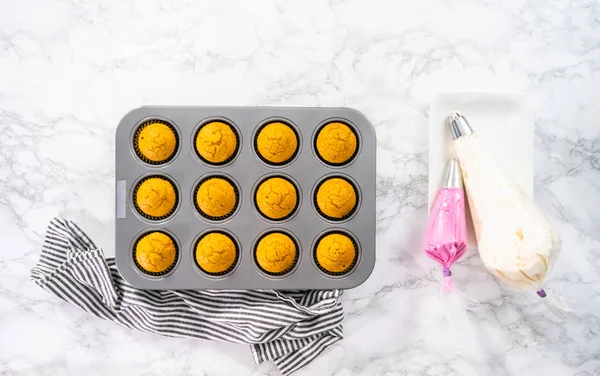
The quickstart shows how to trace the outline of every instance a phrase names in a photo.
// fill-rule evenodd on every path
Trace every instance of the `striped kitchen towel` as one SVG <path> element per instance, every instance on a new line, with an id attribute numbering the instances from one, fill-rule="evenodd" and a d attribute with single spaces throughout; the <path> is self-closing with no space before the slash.
<path id="1" fill-rule="evenodd" d="M 311 362 L 322 352 L 343 338 L 342 322 L 344 317 L 340 290 L 290 291 L 260 290 L 177 290 L 148 291 L 135 288 L 122 279 L 116 268 L 114 258 L 103 258 L 103 253 L 75 223 L 55 217 L 48 227 L 39 263 L 31 270 L 31 277 L 34 282 L 50 293 L 96 316 L 130 328 L 166 336 L 199 338 L 249 344 L 257 364 L 272 359 L 283 375 L 288 375 Z"/>

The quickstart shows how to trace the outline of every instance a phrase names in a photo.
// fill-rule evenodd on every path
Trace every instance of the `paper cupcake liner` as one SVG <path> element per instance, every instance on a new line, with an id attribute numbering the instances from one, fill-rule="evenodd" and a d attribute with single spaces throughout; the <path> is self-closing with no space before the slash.
<path id="1" fill-rule="evenodd" d="M 222 166 L 227 164 L 231 162 L 237 155 L 239 151 L 240 147 L 240 137 L 238 132 L 236 128 L 230 122 L 223 119 L 214 119 L 204 123 L 198 128 L 194 134 L 193 143 L 193 149 L 197 156 L 205 163 L 214 166 Z M 201 155 L 196 146 L 196 141 L 201 130 L 207 125 L 214 122 L 220 122 L 225 124 L 229 126 L 233 133 L 235 137 L 236 141 L 236 146 L 234 151 L 230 157 L 225 160 L 221 162 L 213 162 L 206 159 Z"/>
<path id="2" fill-rule="evenodd" d="M 274 230 L 275 231 L 270 231 L 260 236 L 255 243 L 253 251 L 253 255 L 254 261 L 259 270 L 264 273 L 271 276 L 282 276 L 287 274 L 291 272 L 295 267 L 299 259 L 300 251 L 299 245 L 295 238 L 284 231 Z M 294 260 L 292 264 L 285 270 L 281 272 L 275 273 L 276 272 L 271 272 L 261 267 L 258 261 L 257 254 L 257 249 L 258 245 L 263 238 L 269 235 L 275 233 L 279 233 L 289 237 L 293 242 L 296 248 L 296 252 Z"/>
<path id="3" fill-rule="evenodd" d="M 293 181 L 286 177 L 282 175 L 272 175 L 263 179 L 258 183 L 257 187 L 253 193 L 253 199 L 254 205 L 257 211 L 262 217 L 267 219 L 271 221 L 281 222 L 286 220 L 293 216 L 296 212 L 298 208 L 300 200 L 300 196 L 299 191 L 297 185 Z M 257 193 L 259 187 L 267 180 L 272 178 L 279 178 L 283 179 L 287 181 L 294 186 L 296 197 L 296 205 L 292 211 L 284 217 L 280 218 L 274 218 L 270 217 L 261 211 L 258 205 L 257 197 L 256 193 Z"/>
<path id="4" fill-rule="evenodd" d="M 206 177 L 200 180 L 196 185 L 193 192 L 193 200 L 194 206 L 199 214 L 204 218 L 213 221 L 221 221 L 231 217 L 236 211 L 239 205 L 240 199 L 239 191 L 233 180 L 225 176 L 219 174 L 215 174 Z M 203 212 L 200 207 L 197 201 L 197 194 L 199 190 L 201 185 L 205 182 L 213 178 L 217 178 L 222 179 L 228 182 L 233 187 L 236 201 L 234 206 L 231 211 L 227 214 L 223 216 L 211 216 Z"/>
<path id="5" fill-rule="evenodd" d="M 319 182 L 314 191 L 313 199 L 313 203 L 315 207 L 317 212 L 324 218 L 328 220 L 333 221 L 339 222 L 344 221 L 351 217 L 356 211 L 359 206 L 359 201 L 360 199 L 359 192 L 354 183 L 346 177 L 338 175 L 334 175 L 326 178 Z M 338 178 L 343 180 L 349 183 L 352 187 L 356 198 L 356 202 L 353 208 L 345 215 L 340 218 L 332 217 L 325 214 L 320 208 L 317 199 L 317 195 L 319 190 L 323 183 L 334 178 Z"/>
<path id="6" fill-rule="evenodd" d="M 179 193 L 177 187 L 172 180 L 162 175 L 157 174 L 148 176 L 139 181 L 134 188 L 133 193 L 132 201 L 134 207 L 138 213 L 145 218 L 150 220 L 157 221 L 165 219 L 171 216 L 176 210 L 178 206 L 179 202 Z M 143 183 L 152 178 L 156 178 L 164 180 L 170 183 L 173 188 L 175 192 L 175 202 L 173 208 L 166 214 L 162 216 L 151 216 L 146 213 L 139 207 L 136 199 L 138 190 Z"/>
<path id="7" fill-rule="evenodd" d="M 163 276 L 170 273 L 174 269 L 177 264 L 179 257 L 179 249 L 178 244 L 174 238 L 169 234 L 165 232 L 158 230 L 152 230 L 144 233 L 137 238 L 133 245 L 132 252 L 132 258 L 135 265 L 141 272 L 147 275 L 156 277 Z M 138 262 L 136 256 L 136 249 L 139 242 L 143 237 L 153 232 L 158 232 L 163 234 L 169 237 L 172 241 L 174 245 L 175 249 L 175 258 L 172 264 L 168 268 L 161 272 L 154 272 L 148 271 L 141 266 Z"/>
<path id="8" fill-rule="evenodd" d="M 178 133 L 173 125 L 166 121 L 158 119 L 152 119 L 145 122 L 138 126 L 134 134 L 133 141 L 134 150 L 136 155 L 143 161 L 148 164 L 153 165 L 161 165 L 167 163 L 173 159 L 176 155 L 180 145 L 180 141 Z M 144 156 L 139 149 L 138 139 L 141 131 L 147 126 L 151 124 L 155 124 L 157 123 L 163 124 L 167 126 L 172 130 L 175 137 L 176 142 L 174 151 L 169 157 L 164 160 L 160 161 L 153 161 Z"/>
<path id="9" fill-rule="evenodd" d="M 291 162 L 297 155 L 299 151 L 300 147 L 300 137 L 298 132 L 295 127 L 284 121 L 280 120 L 275 120 L 266 123 L 260 126 L 257 130 L 254 137 L 253 143 L 255 152 L 259 159 L 265 163 L 272 166 L 282 166 L 287 164 Z M 267 126 L 274 123 L 282 123 L 289 127 L 294 133 L 296 137 L 297 143 L 296 149 L 288 159 L 282 162 L 274 162 L 270 161 L 264 157 L 262 155 L 259 151 L 258 146 L 258 137 L 262 130 Z"/>
<path id="10" fill-rule="evenodd" d="M 346 122 L 338 120 L 334 120 L 326 123 L 319 127 L 313 139 L 313 147 L 316 155 L 320 161 L 327 165 L 331 166 L 338 167 L 346 165 L 350 163 L 354 160 L 358 153 L 360 145 L 360 139 L 359 135 L 353 126 Z M 319 135 L 324 128 L 326 126 L 334 122 L 341 123 L 349 127 L 349 128 L 356 137 L 356 147 L 353 153 L 346 161 L 338 163 L 331 162 L 322 157 L 319 152 L 317 148 L 317 140 Z"/>
<path id="11" fill-rule="evenodd" d="M 231 272 L 236 266 L 239 260 L 240 251 L 239 250 L 239 246 L 236 240 L 228 233 L 224 231 L 216 230 L 212 230 L 214 231 L 209 231 L 205 233 L 201 236 L 194 242 L 193 249 L 193 258 L 195 264 L 201 272 L 210 276 L 222 276 L 227 274 Z M 224 271 L 217 273 L 209 272 L 202 268 L 198 262 L 196 255 L 197 251 L 197 247 L 199 243 L 202 239 L 208 235 L 214 233 L 219 233 L 224 235 L 231 239 L 234 244 L 236 253 L 235 258 L 232 264 L 229 268 Z"/>
<path id="12" fill-rule="evenodd" d="M 353 270 L 357 263 L 359 254 L 359 250 L 358 245 L 354 239 L 354 237 L 347 233 L 342 231 L 338 231 L 334 230 L 325 233 L 320 236 L 315 243 L 313 251 L 313 257 L 315 264 L 319 270 L 325 274 L 332 276 L 341 276 L 349 274 Z M 326 269 L 318 263 L 317 252 L 318 245 L 326 236 L 336 234 L 342 235 L 350 239 L 355 250 L 355 255 L 353 260 L 349 267 L 345 271 L 341 272 L 332 272 Z"/>

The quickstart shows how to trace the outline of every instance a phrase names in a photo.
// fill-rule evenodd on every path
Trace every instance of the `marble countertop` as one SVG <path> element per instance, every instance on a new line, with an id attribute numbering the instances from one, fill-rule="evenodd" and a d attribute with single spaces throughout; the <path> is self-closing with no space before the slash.
<path id="1" fill-rule="evenodd" d="M 60 215 L 78 222 L 109 255 L 114 253 L 114 132 L 120 118 L 130 109 L 145 104 L 351 106 L 364 112 L 375 124 L 378 136 L 377 195 L 377 266 L 368 282 L 344 294 L 346 313 L 345 338 L 296 375 L 600 375 L 600 31 L 600 4 L 594 0 L 385 1 L 381 0 L 222 0 L 216 1 L 137 0 L 133 1 L 5 0 L 0 3 L 0 240 L 0 375 L 278 375 L 272 363 L 256 366 L 247 346 L 186 339 L 163 338 L 134 331 L 91 317 L 47 294 L 29 281 L 29 270 L 37 260 L 45 226 L 53 216 Z M 574 300 L 578 312 L 564 324 L 553 318 L 535 295 L 511 291 L 486 272 L 476 254 L 469 252 L 454 269 L 455 282 L 481 304 L 459 331 L 445 328 L 444 304 L 439 297 L 441 274 L 438 265 L 426 257 L 419 246 L 426 219 L 428 142 L 427 125 L 430 99 L 441 90 L 494 90 L 527 93 L 538 105 L 535 143 L 535 199 L 559 229 L 565 246 L 547 286 Z"/>

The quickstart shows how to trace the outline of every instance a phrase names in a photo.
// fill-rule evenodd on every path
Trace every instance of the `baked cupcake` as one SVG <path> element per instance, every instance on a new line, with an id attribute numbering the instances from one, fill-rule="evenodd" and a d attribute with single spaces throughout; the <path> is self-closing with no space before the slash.
<path id="1" fill-rule="evenodd" d="M 195 249 L 195 259 L 198 266 L 203 272 L 212 275 L 222 275 L 227 273 L 234 268 L 238 258 L 238 250 L 235 242 L 230 236 L 222 232 L 217 231 L 210 232 L 202 236 L 197 243 Z"/>
<path id="2" fill-rule="evenodd" d="M 260 128 L 255 141 L 255 148 L 260 158 L 267 163 L 275 165 L 281 165 L 286 163 L 293 159 L 297 152 L 298 146 L 298 137 L 294 129 L 290 126 L 281 122 L 271 122 Z"/>
<path id="3" fill-rule="evenodd" d="M 315 261 L 318 267 L 327 274 L 336 275 L 344 274 L 350 271 L 353 267 L 356 261 L 357 251 L 355 242 L 349 236 L 339 232 L 332 232 L 320 238 L 314 251 Z"/>
<path id="4" fill-rule="evenodd" d="M 342 220 L 352 215 L 357 205 L 357 192 L 353 184 L 344 178 L 336 177 L 325 180 L 318 186 L 316 194 L 316 206 L 320 214 L 329 219 L 334 220 Z"/>
<path id="5" fill-rule="evenodd" d="M 233 214 L 237 206 L 239 197 L 237 189 L 229 179 L 222 177 L 212 177 L 203 180 L 198 184 L 195 195 L 196 201 L 195 200 L 196 207 L 201 215 L 208 219 L 215 220 L 220 220 L 225 219 Z"/>
<path id="6" fill-rule="evenodd" d="M 298 193 L 294 185 L 287 179 L 280 177 L 268 178 L 260 183 L 255 195 L 255 204 L 260 214 L 269 219 L 276 220 L 282 220 L 291 216 L 294 212 L 297 206 L 298 198 Z"/>
<path id="7" fill-rule="evenodd" d="M 164 121 L 158 120 L 151 120 L 140 125 L 136 132 L 134 143 L 134 148 L 138 156 L 147 163 L 154 164 L 166 163 L 174 157 L 178 146 L 178 137 L 172 125 Z"/>
<path id="8" fill-rule="evenodd" d="M 152 176 L 142 180 L 135 188 L 134 196 L 135 198 L 134 205 L 137 211 L 143 216 L 149 219 L 155 220 L 159 220 L 169 217 L 174 211 L 178 201 L 178 194 L 172 182 L 166 178 L 161 176 Z"/>
<path id="9" fill-rule="evenodd" d="M 145 233 L 136 243 L 134 249 L 134 258 L 136 266 L 144 273 L 157 276 L 163 275 L 169 272 L 176 264 L 178 253 L 176 244 L 172 237 L 160 231 Z"/>
<path id="10" fill-rule="evenodd" d="M 230 125 L 221 121 L 213 121 L 202 125 L 196 134 L 195 141 L 196 151 L 199 157 L 205 162 L 210 164 L 219 165 L 226 164 L 234 158 L 239 146 L 238 136 L 236 130 Z"/>
<path id="11" fill-rule="evenodd" d="M 290 271 L 296 263 L 298 256 L 298 250 L 295 241 L 287 234 L 280 232 L 272 232 L 263 236 L 259 241 L 255 250 L 255 259 L 257 264 L 261 270 L 268 274 L 275 275 L 281 275 Z"/>
<path id="12" fill-rule="evenodd" d="M 355 155 L 357 151 L 357 137 L 352 128 L 345 124 L 340 122 L 332 122 L 321 128 L 318 132 L 315 143 L 317 154 L 324 162 L 334 165 L 340 165 L 349 162 Z"/>

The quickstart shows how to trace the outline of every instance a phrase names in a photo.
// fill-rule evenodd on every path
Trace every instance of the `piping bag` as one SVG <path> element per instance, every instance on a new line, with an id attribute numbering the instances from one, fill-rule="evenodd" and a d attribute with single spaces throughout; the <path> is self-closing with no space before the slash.
<path id="1" fill-rule="evenodd" d="M 424 249 L 428 257 L 440 263 L 443 269 L 444 280 L 442 287 L 443 291 L 448 292 L 453 291 L 455 287 L 451 277 L 451 266 L 467 251 L 467 236 L 463 185 L 459 163 L 458 159 L 452 159 L 448 163 L 442 188 L 439 190 L 431 210 L 424 238 Z"/>
<path id="2" fill-rule="evenodd" d="M 561 248 L 561 239 L 548 220 L 534 202 L 510 176 L 505 174 L 496 163 L 490 151 L 481 141 L 479 137 L 462 114 L 454 112 L 447 117 L 446 121 L 451 131 L 456 151 L 462 170 L 463 180 L 467 195 L 480 256 L 487 269 L 500 280 L 521 291 L 535 291 L 553 313 L 562 318 L 572 311 L 563 299 L 556 295 L 549 295 L 543 288 L 545 279 L 556 260 Z"/>

